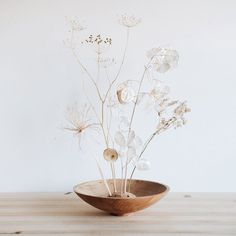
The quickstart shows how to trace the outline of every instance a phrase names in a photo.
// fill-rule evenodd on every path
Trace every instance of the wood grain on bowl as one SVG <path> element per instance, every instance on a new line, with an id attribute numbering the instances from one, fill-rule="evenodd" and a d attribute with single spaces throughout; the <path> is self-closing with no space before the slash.
<path id="1" fill-rule="evenodd" d="M 91 181 L 84 183 L 78 185 L 74 187 L 74 190 L 77 195 L 86 202 L 94 207 L 107 212 L 111 214 L 120 216 L 129 214 L 146 208 L 150 206 L 162 198 L 169 190 L 168 186 L 156 182 L 141 180 L 131 180 L 131 187 L 130 192 L 136 196 L 135 198 L 131 197 L 132 198 L 109 197 L 106 189 L 102 180 L 97 180 L 95 181 Z M 117 181 L 117 191 L 120 192 L 121 181 L 119 178 Z M 111 189 L 113 188 L 112 180 L 108 180 L 108 184 Z"/>

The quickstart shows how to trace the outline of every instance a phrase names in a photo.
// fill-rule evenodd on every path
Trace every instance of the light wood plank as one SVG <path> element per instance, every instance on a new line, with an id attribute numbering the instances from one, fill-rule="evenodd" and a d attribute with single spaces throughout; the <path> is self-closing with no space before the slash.
<path id="1" fill-rule="evenodd" d="M 127 217 L 117 217 L 111 216 L 88 205 L 80 200 L 75 194 L 53 193 L 0 193 L 0 235 L 24 235 L 51 236 L 55 235 L 59 236 L 90 235 L 125 235 L 129 236 L 136 235 L 141 235 L 192 236 L 200 235 L 204 236 L 219 235 L 229 236 L 236 235 L 236 193 L 170 193 L 162 200 L 150 208 Z"/>

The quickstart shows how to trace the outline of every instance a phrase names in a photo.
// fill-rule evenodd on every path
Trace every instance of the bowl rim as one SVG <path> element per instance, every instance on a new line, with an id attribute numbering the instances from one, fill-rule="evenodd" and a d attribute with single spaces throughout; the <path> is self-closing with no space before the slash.
<path id="1" fill-rule="evenodd" d="M 139 196 L 134 198 L 130 198 L 114 197 L 110 197 L 91 195 L 86 194 L 76 191 L 76 187 L 77 188 L 81 185 L 86 184 L 91 182 L 95 182 L 99 181 L 103 182 L 103 180 L 102 179 L 98 179 L 96 180 L 92 180 L 84 182 L 81 183 L 76 185 L 73 187 L 73 191 L 77 194 L 84 196 L 91 197 L 99 198 L 104 199 L 121 200 L 127 200 L 142 199 L 148 198 L 154 196 L 160 195 L 164 195 L 168 193 L 170 190 L 169 186 L 165 184 L 163 184 L 159 182 L 147 180 L 139 179 L 132 179 L 132 181 L 141 181 L 148 182 L 161 185 L 165 187 L 166 189 L 162 192 L 154 194 L 143 196 Z M 106 179 L 108 181 L 113 179 Z M 120 180 L 119 178 L 118 180 Z"/>

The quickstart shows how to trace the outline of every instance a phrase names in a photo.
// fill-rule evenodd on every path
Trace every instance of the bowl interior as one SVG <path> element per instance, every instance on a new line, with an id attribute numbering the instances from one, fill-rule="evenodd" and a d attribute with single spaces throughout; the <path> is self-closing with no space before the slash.
<path id="1" fill-rule="evenodd" d="M 168 187 L 162 184 L 155 182 L 143 180 L 131 180 L 131 185 L 130 192 L 136 195 L 136 197 L 142 197 L 155 195 L 168 191 Z M 97 180 L 95 181 L 91 181 L 80 184 L 76 186 L 75 185 L 74 191 L 77 193 L 89 196 L 102 197 L 106 197 L 108 196 L 108 192 L 102 180 Z M 116 182 L 117 188 L 117 192 L 121 191 L 122 180 L 117 178 Z M 113 180 L 109 179 L 110 180 L 107 180 L 111 192 L 115 191 L 114 190 Z M 128 185 L 129 187 L 129 183 L 128 181 Z"/>

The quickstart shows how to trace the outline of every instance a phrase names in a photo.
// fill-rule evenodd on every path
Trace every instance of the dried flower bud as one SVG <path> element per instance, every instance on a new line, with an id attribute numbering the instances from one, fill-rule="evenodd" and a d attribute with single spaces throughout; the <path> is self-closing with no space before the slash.
<path id="1" fill-rule="evenodd" d="M 115 162 L 118 158 L 118 154 L 116 150 L 114 149 L 109 148 L 105 149 L 103 153 L 104 159 L 110 162 Z"/>

